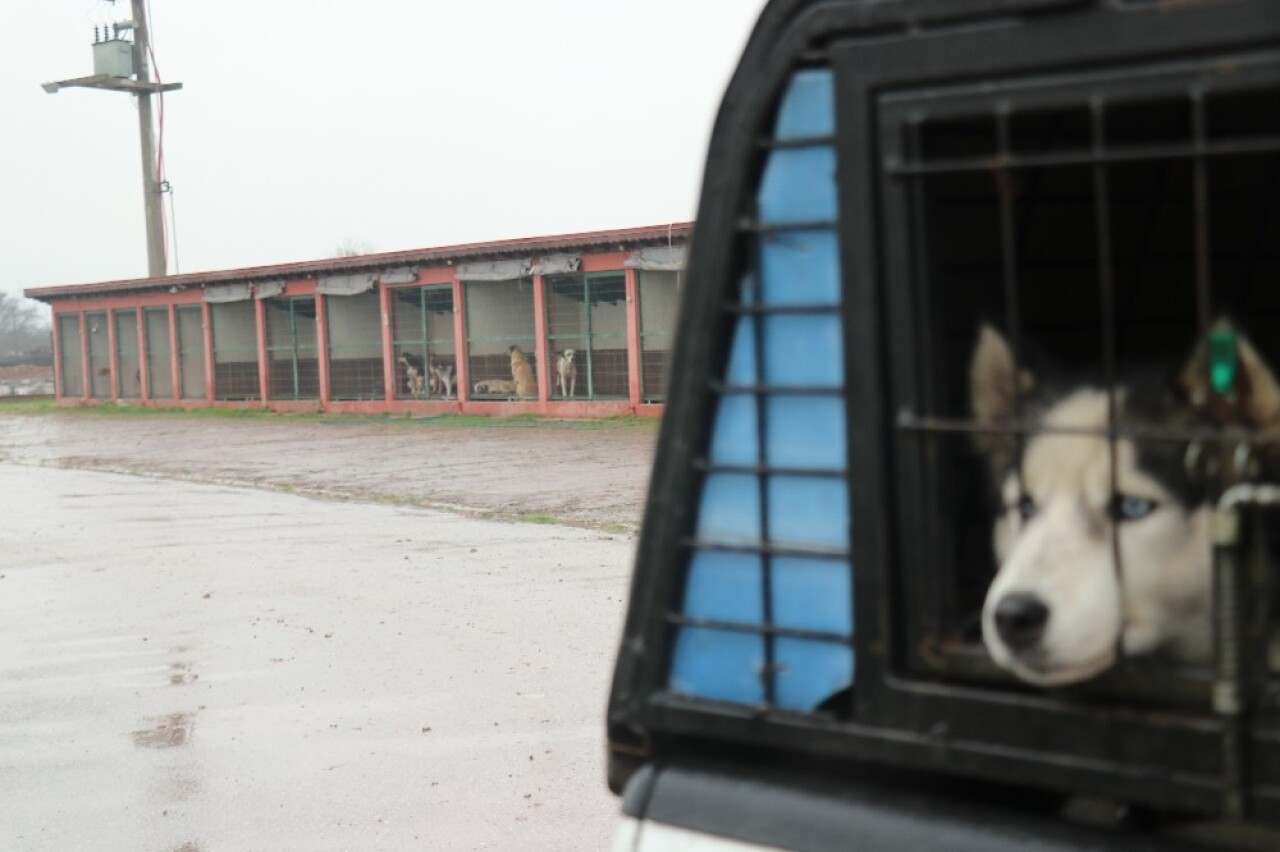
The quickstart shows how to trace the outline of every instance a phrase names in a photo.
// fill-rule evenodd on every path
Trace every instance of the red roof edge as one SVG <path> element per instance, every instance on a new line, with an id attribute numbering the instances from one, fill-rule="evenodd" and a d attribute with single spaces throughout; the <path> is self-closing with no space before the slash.
<path id="1" fill-rule="evenodd" d="M 62 297 L 97 295 L 130 291 L 144 291 L 175 287 L 186 288 L 245 280 L 265 280 L 302 277 L 408 264 L 431 264 L 515 254 L 535 255 L 539 253 L 615 245 L 621 250 L 667 240 L 688 240 L 693 228 L 693 222 L 677 222 L 660 225 L 471 243 L 440 247 L 398 251 L 225 270 L 66 285 L 26 288 L 23 294 L 28 298 L 48 301 Z"/>

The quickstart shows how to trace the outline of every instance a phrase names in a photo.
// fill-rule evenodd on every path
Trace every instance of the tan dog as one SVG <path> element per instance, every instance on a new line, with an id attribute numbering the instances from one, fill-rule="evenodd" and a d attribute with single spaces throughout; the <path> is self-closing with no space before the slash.
<path id="1" fill-rule="evenodd" d="M 402 353 L 397 360 L 404 369 L 407 390 L 410 395 L 416 397 L 426 397 L 426 384 L 422 359 L 411 353 Z"/>
<path id="2" fill-rule="evenodd" d="M 454 365 L 437 362 L 429 362 L 429 368 L 432 392 L 436 396 L 443 395 L 445 399 L 451 399 L 456 378 L 456 371 Z"/>
<path id="3" fill-rule="evenodd" d="M 517 396 L 523 399 L 537 398 L 538 392 L 537 385 L 533 371 L 520 347 L 512 344 L 508 350 L 510 355 L 512 375 Z"/>
<path id="4" fill-rule="evenodd" d="M 516 383 L 509 380 L 484 380 L 476 383 L 474 387 L 474 393 L 478 395 L 487 394 L 502 394 L 511 395 L 516 393 Z"/>

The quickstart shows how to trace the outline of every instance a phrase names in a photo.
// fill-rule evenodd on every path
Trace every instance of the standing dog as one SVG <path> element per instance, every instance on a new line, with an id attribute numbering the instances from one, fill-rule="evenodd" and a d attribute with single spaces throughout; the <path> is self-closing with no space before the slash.
<path id="1" fill-rule="evenodd" d="M 537 398 L 538 394 L 537 383 L 532 370 L 523 352 L 519 346 L 513 344 L 509 349 L 512 375 L 517 396 L 523 399 Z"/>
<path id="2" fill-rule="evenodd" d="M 559 383 L 561 397 L 568 398 L 574 398 L 576 391 L 576 378 L 575 349 L 569 348 L 557 357 L 557 375 Z M 568 389 L 566 392 L 566 384 Z"/>
<path id="3" fill-rule="evenodd" d="M 405 352 L 400 355 L 396 361 L 404 368 L 406 381 L 406 389 L 409 396 L 425 397 L 426 391 L 424 364 L 423 359 L 409 352 Z"/>
<path id="4" fill-rule="evenodd" d="M 454 365 L 431 361 L 428 365 L 431 381 L 433 395 L 443 395 L 445 399 L 451 399 L 456 378 L 456 369 Z"/>
<path id="5" fill-rule="evenodd" d="M 1021 441 L 996 431 L 978 436 L 975 442 L 991 464 L 1002 506 L 994 525 L 994 548 L 1000 565 L 986 596 L 982 617 L 983 641 L 995 662 L 1029 683 L 1051 686 L 1077 682 L 1101 673 L 1116 662 L 1118 646 L 1125 656 L 1164 652 L 1183 662 L 1206 662 L 1211 651 L 1211 511 L 1209 490 L 1187 472 L 1187 442 L 1115 439 L 1115 472 L 1108 440 L 1109 389 L 1083 383 L 1055 389 L 1030 371 L 1015 368 L 1010 346 L 999 333 L 985 326 L 974 353 L 970 373 L 972 409 L 979 425 L 1012 427 L 1016 385 L 1022 424 L 1033 428 Z M 1239 376 L 1231 396 L 1211 398 L 1204 347 L 1199 347 L 1181 374 L 1171 369 L 1163 382 L 1126 381 L 1113 388 L 1116 425 L 1151 424 L 1185 429 L 1232 425 L 1267 431 L 1280 430 L 1280 386 L 1251 343 L 1237 337 Z"/>

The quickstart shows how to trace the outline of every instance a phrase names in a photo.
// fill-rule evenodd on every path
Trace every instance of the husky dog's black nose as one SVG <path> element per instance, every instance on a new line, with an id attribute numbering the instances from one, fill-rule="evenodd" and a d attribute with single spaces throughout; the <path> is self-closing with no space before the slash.
<path id="1" fill-rule="evenodd" d="M 1003 642 L 1013 650 L 1018 651 L 1024 650 L 1036 644 L 1044 636 L 1050 609 L 1038 598 L 1029 594 L 1010 594 L 1001 599 L 995 610 L 994 618 L 998 634 Z"/>

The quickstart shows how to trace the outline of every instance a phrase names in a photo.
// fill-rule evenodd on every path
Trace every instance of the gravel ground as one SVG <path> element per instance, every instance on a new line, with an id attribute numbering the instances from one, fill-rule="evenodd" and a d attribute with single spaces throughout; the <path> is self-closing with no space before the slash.
<path id="1" fill-rule="evenodd" d="M 621 532 L 634 531 L 639 521 L 657 429 L 650 421 L 538 423 L 496 420 L 491 424 L 452 425 L 449 418 L 428 420 L 261 416 L 237 418 L 166 414 L 112 414 L 98 410 L 6 416 L 0 407 L 0 459 L 13 463 L 125 472 L 207 483 L 238 485 L 330 497 L 444 509 L 478 515 L 527 519 Z"/>

